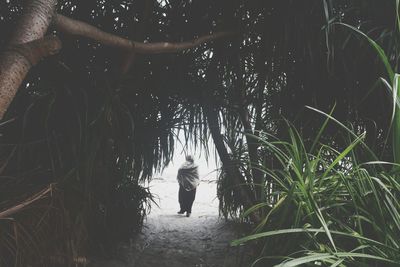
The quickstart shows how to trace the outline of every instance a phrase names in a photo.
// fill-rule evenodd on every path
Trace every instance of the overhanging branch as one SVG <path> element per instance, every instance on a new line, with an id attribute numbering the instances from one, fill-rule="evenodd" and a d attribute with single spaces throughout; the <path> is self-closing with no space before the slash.
<path id="1" fill-rule="evenodd" d="M 11 50 L 3 52 L 0 56 L 0 119 L 2 119 L 7 109 L 10 104 L 23 80 L 31 67 L 44 57 L 58 52 L 61 46 L 61 42 L 55 37 L 22 42 L 24 40 L 31 40 L 28 38 L 36 38 L 42 35 L 46 31 L 50 19 L 53 18 L 52 22 L 55 28 L 59 31 L 67 34 L 89 38 L 105 45 L 122 49 L 130 53 L 147 54 L 173 53 L 193 48 L 205 43 L 229 37 L 235 33 L 227 31 L 214 33 L 196 38 L 190 41 L 173 43 L 169 42 L 144 43 L 130 40 L 116 35 L 105 32 L 87 23 L 69 18 L 62 15 L 56 14 L 52 17 L 55 0 L 48 2 L 32 1 L 33 13 L 37 15 L 34 11 L 36 11 L 34 4 L 38 5 L 47 4 L 40 14 L 40 20 L 32 20 L 36 18 L 30 13 L 23 17 L 21 29 L 19 29 L 22 33 L 18 35 L 17 41 L 10 42 L 13 46 Z M 29 32 L 28 25 L 32 23 L 40 28 L 34 36 Z M 42 15 L 43 11 L 46 15 Z"/>
<path id="2" fill-rule="evenodd" d="M 144 54 L 150 54 L 173 53 L 193 48 L 205 43 L 216 40 L 225 38 L 234 35 L 234 33 L 227 31 L 214 33 L 196 38 L 195 40 L 174 43 L 168 42 L 144 43 L 130 40 L 101 30 L 96 27 L 84 22 L 72 19 L 59 14 L 54 17 L 53 23 L 54 27 L 59 31 L 67 34 L 89 38 L 105 45 L 130 51 L 134 50 L 135 53 Z"/>

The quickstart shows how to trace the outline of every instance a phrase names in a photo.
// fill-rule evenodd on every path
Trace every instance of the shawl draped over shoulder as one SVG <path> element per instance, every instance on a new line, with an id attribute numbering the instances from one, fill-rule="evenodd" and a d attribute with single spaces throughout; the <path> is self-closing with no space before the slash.
<path id="1" fill-rule="evenodd" d="M 187 161 L 179 168 L 177 178 L 179 184 L 187 191 L 192 191 L 192 190 L 196 189 L 200 182 L 198 171 L 198 166 L 191 162 Z"/>

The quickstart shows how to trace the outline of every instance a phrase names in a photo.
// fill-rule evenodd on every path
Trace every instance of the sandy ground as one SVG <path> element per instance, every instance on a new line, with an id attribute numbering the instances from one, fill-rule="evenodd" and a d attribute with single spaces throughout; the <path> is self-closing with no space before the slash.
<path id="1" fill-rule="evenodd" d="M 188 218 L 183 215 L 178 215 L 179 205 L 177 200 L 178 192 L 178 185 L 176 181 L 168 180 L 155 180 L 150 183 L 151 191 L 158 198 L 159 208 L 154 205 L 145 222 L 142 233 L 133 241 L 131 246 L 128 250 L 125 263 L 109 262 L 99 263 L 93 266 L 123 267 L 127 266 L 148 267 L 164 266 L 171 267 L 221 267 L 226 266 L 239 267 L 248 265 L 243 263 L 238 248 L 229 247 L 229 242 L 239 236 L 238 226 L 219 217 L 218 210 L 218 201 L 216 197 L 216 186 L 215 182 L 202 181 L 198 188 L 192 211 L 192 216 Z"/>

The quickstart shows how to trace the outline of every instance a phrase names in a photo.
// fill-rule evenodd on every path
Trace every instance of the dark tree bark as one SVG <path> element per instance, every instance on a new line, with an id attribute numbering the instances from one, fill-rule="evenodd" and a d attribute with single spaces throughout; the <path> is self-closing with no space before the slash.
<path id="1" fill-rule="evenodd" d="M 28 0 L 24 9 L 24 12 L 17 24 L 13 35 L 10 40 L 8 49 L 0 55 L 0 119 L 3 117 L 10 104 L 17 92 L 17 91 L 31 67 L 39 61 L 42 57 L 53 54 L 60 48 L 60 44 L 59 40 L 51 39 L 45 39 L 34 43 L 31 42 L 43 38 L 51 22 L 55 9 L 57 0 Z M 42 43 L 46 47 L 38 49 Z"/>
<path id="2" fill-rule="evenodd" d="M 254 205 L 254 202 L 250 196 L 250 194 L 247 189 L 246 184 L 247 184 L 243 177 L 229 155 L 229 154 L 225 145 L 218 120 L 218 113 L 217 109 L 214 109 L 212 105 L 205 105 L 203 108 L 213 140 L 224 169 L 229 178 L 232 179 L 233 185 L 238 185 L 238 189 L 240 190 L 240 194 L 243 200 L 243 205 L 244 209 L 248 209 Z M 254 222 L 259 222 L 260 219 L 257 213 L 254 212 L 249 215 L 251 220 Z"/>

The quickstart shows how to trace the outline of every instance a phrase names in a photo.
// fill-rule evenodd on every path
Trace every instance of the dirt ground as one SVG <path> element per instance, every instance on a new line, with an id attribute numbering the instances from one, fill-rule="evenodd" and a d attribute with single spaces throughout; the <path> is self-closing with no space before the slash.
<path id="1" fill-rule="evenodd" d="M 154 267 L 158 266 L 179 267 L 222 267 L 226 266 L 235 267 L 250 266 L 244 263 L 239 248 L 233 248 L 228 245 L 230 241 L 240 236 L 238 226 L 219 217 L 218 210 L 218 201 L 216 197 L 216 186 L 215 182 L 202 181 L 197 190 L 196 199 L 193 206 L 192 216 L 188 218 L 183 215 L 178 215 L 179 205 L 177 200 L 178 190 L 178 182 L 171 180 L 155 180 L 150 183 L 151 191 L 158 199 L 159 207 L 153 206 L 152 210 L 146 219 L 142 233 L 132 243 L 127 253 L 125 262 L 100 262 L 90 266 L 103 267 Z"/>

